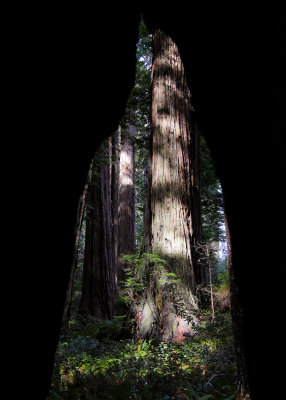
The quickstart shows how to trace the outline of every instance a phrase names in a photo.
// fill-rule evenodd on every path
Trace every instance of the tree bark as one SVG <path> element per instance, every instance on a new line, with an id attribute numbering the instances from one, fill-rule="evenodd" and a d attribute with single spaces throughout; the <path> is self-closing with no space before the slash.
<path id="1" fill-rule="evenodd" d="M 152 113 L 153 142 L 152 167 L 152 191 L 151 200 L 152 222 L 152 247 L 166 254 L 175 255 L 183 258 L 180 274 L 184 276 L 189 288 L 194 289 L 194 278 L 191 250 L 191 239 L 193 232 L 191 213 L 191 142 L 191 127 L 190 123 L 191 115 L 191 96 L 187 84 L 177 47 L 171 39 L 160 31 L 156 31 L 153 40 L 154 61 L 153 66 Z"/>
<path id="2" fill-rule="evenodd" d="M 190 315 L 190 310 L 198 307 L 195 295 L 196 280 L 191 247 L 194 233 L 192 215 L 192 191 L 196 184 L 195 178 L 196 170 L 192 165 L 192 150 L 191 103 L 191 94 L 187 84 L 183 66 L 178 49 L 173 40 L 158 29 L 153 36 L 153 53 L 152 112 L 152 157 L 151 210 L 151 247 L 153 252 L 158 252 L 167 260 L 166 271 L 156 274 L 162 278 L 161 274 L 175 273 L 182 283 L 176 285 L 176 290 L 171 293 L 167 288 L 167 284 L 161 285 L 162 279 L 154 282 L 154 275 L 151 279 L 149 290 L 146 295 L 145 303 L 141 305 L 143 315 L 141 319 L 139 332 L 145 335 L 152 331 L 151 325 L 157 324 L 157 334 L 165 340 L 177 340 L 180 332 L 188 333 L 192 332 L 190 324 L 186 321 L 185 316 L 179 315 L 182 310 L 175 312 L 176 303 L 184 302 L 184 311 Z"/>
<path id="3" fill-rule="evenodd" d="M 131 139 L 135 132 L 135 127 L 131 125 L 127 125 L 127 128 L 121 130 L 120 164 L 119 185 L 119 208 L 118 231 L 118 252 L 119 258 L 126 254 L 132 254 L 135 250 L 135 200 L 134 177 L 134 148 Z M 119 281 L 124 280 L 124 272 L 122 267 L 122 263 L 119 259 L 119 266 L 118 277 Z"/>
<path id="4" fill-rule="evenodd" d="M 119 192 L 119 132 L 117 131 L 111 138 L 111 200 L 111 207 L 112 229 L 112 238 L 113 252 L 114 274 L 114 298 L 118 297 L 117 296 L 117 292 L 118 270 L 118 222 Z"/>
<path id="5" fill-rule="evenodd" d="M 80 233 L 81 231 L 87 194 L 88 189 L 91 179 L 93 165 L 92 162 L 88 173 L 87 182 L 85 186 L 82 194 L 79 200 L 76 223 L 75 232 L 75 245 L 72 265 L 70 275 L 69 281 L 64 308 L 62 328 L 65 332 L 68 328 L 70 318 L 72 301 L 73 291 L 73 284 L 75 272 L 77 267 L 78 259 L 78 250 Z"/>
<path id="6" fill-rule="evenodd" d="M 104 142 L 100 147 L 94 160 L 94 165 L 93 178 L 88 190 L 85 251 L 82 284 L 82 295 L 80 305 L 80 315 L 85 317 L 90 316 L 101 319 L 111 319 L 114 314 L 114 299 L 115 277 L 112 224 L 111 199 L 110 154 L 110 150 L 108 142 Z"/>
<path id="7" fill-rule="evenodd" d="M 147 179 L 146 190 L 146 194 L 144 210 L 143 231 L 143 241 L 141 251 L 141 253 L 150 253 L 152 252 L 151 245 L 151 195 L 152 173 L 152 143 L 151 138 L 150 136 L 149 145 L 149 155 L 147 168 L 146 173 Z"/>

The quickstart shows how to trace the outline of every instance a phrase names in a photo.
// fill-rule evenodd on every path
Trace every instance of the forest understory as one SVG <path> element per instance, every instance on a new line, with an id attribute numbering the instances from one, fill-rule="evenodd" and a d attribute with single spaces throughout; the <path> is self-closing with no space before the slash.
<path id="1" fill-rule="evenodd" d="M 154 339 L 136 339 L 130 335 L 135 325 L 135 321 L 126 321 L 124 316 L 117 316 L 112 320 L 91 322 L 82 325 L 71 320 L 69 329 L 65 335 L 61 336 L 57 351 L 50 393 L 47 400 L 136 399 L 142 400 L 187 399 L 193 400 L 208 399 L 235 399 L 236 383 L 236 374 L 235 357 L 231 319 L 229 308 L 229 298 L 226 277 L 222 275 L 214 290 L 215 306 L 215 312 L 213 321 L 211 306 L 205 305 L 204 310 L 200 310 L 199 318 L 200 322 L 193 337 L 167 342 Z M 205 296 L 205 300 L 210 301 L 210 295 Z"/>
<path id="2" fill-rule="evenodd" d="M 161 31 L 149 32 L 142 21 L 139 28 L 135 85 L 127 104 L 125 116 L 120 123 L 117 132 L 100 146 L 91 162 L 84 190 L 79 202 L 75 239 L 75 251 L 63 314 L 63 324 L 57 349 L 49 394 L 46 400 L 99 400 L 118 399 L 161 400 L 174 399 L 197 400 L 235 400 L 238 383 L 236 360 L 237 351 L 231 316 L 231 246 L 224 206 L 222 188 L 214 167 L 210 150 L 196 123 L 196 115 L 177 45 Z"/>

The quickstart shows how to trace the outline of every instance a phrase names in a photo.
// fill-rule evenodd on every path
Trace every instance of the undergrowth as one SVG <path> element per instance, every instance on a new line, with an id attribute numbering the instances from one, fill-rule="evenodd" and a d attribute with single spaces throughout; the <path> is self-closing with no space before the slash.
<path id="1" fill-rule="evenodd" d="M 181 344 L 150 340 L 118 339 L 118 333 L 121 328 L 120 318 L 113 321 L 103 321 L 83 327 L 72 325 L 66 335 L 62 337 L 58 345 L 51 387 L 47 400 L 81 400 L 136 399 L 149 400 L 186 399 L 195 400 L 220 399 L 235 399 L 235 362 L 230 314 L 216 312 L 214 323 L 211 319 L 209 312 L 203 312 L 200 319 L 201 323 L 196 335 L 189 340 Z"/>

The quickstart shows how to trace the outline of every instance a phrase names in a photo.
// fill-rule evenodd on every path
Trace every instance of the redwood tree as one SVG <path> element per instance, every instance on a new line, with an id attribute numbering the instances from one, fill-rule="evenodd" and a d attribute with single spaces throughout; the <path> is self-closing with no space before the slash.
<path id="1" fill-rule="evenodd" d="M 121 257 L 126 254 L 132 254 L 135 250 L 135 202 L 134 179 L 134 149 L 132 139 L 135 133 L 135 129 L 133 125 L 127 124 L 121 131 L 120 160 L 119 189 L 119 209 L 118 232 L 118 256 Z M 119 259 L 119 280 L 123 280 L 124 276 L 122 264 Z"/>
<path id="2" fill-rule="evenodd" d="M 114 273 L 115 274 L 114 281 L 115 285 L 114 286 L 115 293 L 114 294 L 115 298 L 117 294 L 118 268 L 118 220 L 119 198 L 119 132 L 117 131 L 110 139 L 111 165 L 111 208 L 112 230 L 112 249 L 113 253 Z"/>
<path id="3" fill-rule="evenodd" d="M 176 45 L 172 39 L 158 29 L 153 36 L 152 131 L 151 196 L 150 200 L 151 214 L 150 222 L 151 246 L 153 252 L 158 252 L 167 260 L 165 277 L 174 273 L 182 282 L 177 283 L 175 291 L 167 290 L 167 283 L 161 285 L 162 280 L 154 281 L 154 275 L 150 282 L 150 287 L 141 306 L 142 315 L 139 328 L 139 335 L 159 335 L 165 339 L 179 340 L 183 332 L 192 334 L 192 328 L 186 319 L 186 315 L 196 320 L 193 312 L 197 307 L 197 300 L 195 295 L 196 283 L 195 269 L 192 251 L 192 243 L 200 239 L 200 229 L 195 229 L 192 211 L 195 205 L 199 203 L 199 198 L 194 189 L 198 187 L 199 167 L 193 164 L 192 158 L 196 153 L 195 143 L 199 141 L 193 137 L 191 95 L 187 83 L 183 65 Z M 179 303 L 183 306 L 183 310 L 175 308 Z M 200 224 L 200 220 L 198 216 L 195 223 Z M 154 325 L 158 326 L 157 331 L 153 330 Z"/>
<path id="4" fill-rule="evenodd" d="M 85 251 L 82 282 L 82 295 L 80 305 L 80 315 L 85 317 L 90 316 L 101 319 L 111 319 L 114 314 L 115 280 L 116 282 L 116 267 L 114 253 L 114 238 L 111 198 L 111 176 L 112 168 L 110 164 L 110 141 L 105 141 L 99 149 L 94 158 L 93 167 L 93 177 L 88 189 L 87 204 L 86 229 Z"/>
<path id="5" fill-rule="evenodd" d="M 92 162 L 90 168 L 87 178 L 87 182 L 85 186 L 82 194 L 79 200 L 77 215 L 75 231 L 75 245 L 73 258 L 68 287 L 67 290 L 66 297 L 63 314 L 63 320 L 62 329 L 65 330 L 68 328 L 71 312 L 72 300 L 73 294 L 74 278 L 77 266 L 78 260 L 78 250 L 79 244 L 80 234 L 82 227 L 83 220 L 86 203 L 87 192 L 91 181 L 93 164 Z"/>

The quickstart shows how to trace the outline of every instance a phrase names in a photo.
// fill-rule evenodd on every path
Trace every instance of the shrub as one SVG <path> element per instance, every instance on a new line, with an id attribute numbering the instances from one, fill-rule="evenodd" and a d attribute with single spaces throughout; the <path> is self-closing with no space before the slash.
<path id="1" fill-rule="evenodd" d="M 53 377 L 53 384 L 48 400 L 69 400 L 74 399 L 89 400 L 95 398 L 99 400 L 116 399 L 152 399 L 156 400 L 169 399 L 230 399 L 235 391 L 235 364 L 231 324 L 231 320 L 229 314 L 216 313 L 215 323 L 211 319 L 211 315 L 207 312 L 201 315 L 201 323 L 197 335 L 191 340 L 181 344 L 164 342 L 157 340 L 119 340 L 115 341 L 98 336 L 98 327 L 94 328 L 90 327 L 69 333 L 66 338 L 59 343 Z M 104 322 L 102 332 L 113 325 Z"/>

